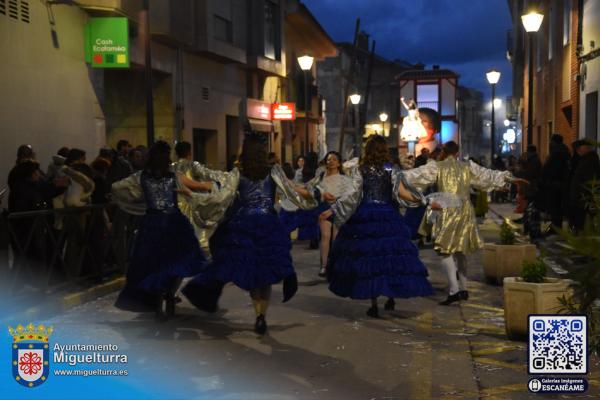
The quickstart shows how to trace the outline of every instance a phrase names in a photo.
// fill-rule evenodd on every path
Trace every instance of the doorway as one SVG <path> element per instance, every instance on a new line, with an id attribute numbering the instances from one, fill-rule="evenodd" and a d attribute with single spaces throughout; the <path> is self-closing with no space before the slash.
<path id="1" fill-rule="evenodd" d="M 215 168 L 218 161 L 217 156 L 217 131 L 215 130 L 193 128 L 193 156 L 194 160 L 210 167 Z"/>

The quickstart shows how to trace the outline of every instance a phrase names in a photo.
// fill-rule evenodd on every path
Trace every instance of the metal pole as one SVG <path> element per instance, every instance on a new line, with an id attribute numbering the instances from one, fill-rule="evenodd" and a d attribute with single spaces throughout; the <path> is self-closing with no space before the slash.
<path id="1" fill-rule="evenodd" d="M 310 70 L 306 71 L 304 71 L 305 87 L 305 154 L 308 154 L 310 148 L 309 143 L 309 105 L 308 96 L 308 75 L 310 72 Z"/>
<path id="2" fill-rule="evenodd" d="M 496 149 L 495 136 L 495 107 L 494 103 L 495 97 L 495 90 L 496 84 L 492 84 L 492 98 L 491 119 L 491 161 L 493 162 Z"/>
<path id="3" fill-rule="evenodd" d="M 360 26 L 360 19 L 357 19 L 356 22 L 353 46 L 353 51 L 352 58 L 350 63 L 349 72 L 345 80 L 343 95 L 344 97 L 344 104 L 341 123 L 339 145 L 339 152 L 344 158 L 344 139 L 346 127 L 346 122 L 348 110 L 349 92 L 349 88 L 350 80 L 354 78 L 354 70 L 357 56 L 358 38 Z M 343 55 L 339 56 L 343 58 Z"/>
<path id="4" fill-rule="evenodd" d="M 365 97 L 362 109 L 363 111 L 359 113 L 359 122 L 360 120 L 359 133 L 355 141 L 355 145 L 357 146 L 357 153 L 360 154 L 360 146 L 365 133 L 365 127 L 368 117 L 368 107 L 371 88 L 372 75 L 376 42 L 377 41 L 373 40 L 372 45 L 369 61 L 368 73 L 367 78 L 367 84 L 365 93 Z"/>
<path id="5" fill-rule="evenodd" d="M 145 66 L 145 84 L 146 106 L 147 139 L 148 146 L 151 146 L 154 142 L 154 122 L 153 99 L 153 88 L 152 69 L 151 46 L 150 29 L 149 6 L 149 0 L 144 0 L 143 2 L 144 26 Z"/>
<path id="6" fill-rule="evenodd" d="M 533 115 L 533 33 L 528 33 L 529 37 L 529 44 L 528 77 L 528 115 L 527 138 L 527 143 L 528 145 L 532 144 L 533 138 L 533 127 L 532 123 Z"/>

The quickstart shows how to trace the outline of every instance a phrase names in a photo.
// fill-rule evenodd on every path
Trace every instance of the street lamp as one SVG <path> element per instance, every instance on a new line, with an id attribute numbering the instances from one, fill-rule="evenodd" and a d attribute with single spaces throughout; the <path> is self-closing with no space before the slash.
<path id="1" fill-rule="evenodd" d="M 505 119 L 504 122 L 503 121 L 505 127 L 509 127 L 510 125 L 510 121 L 507 119 Z"/>
<path id="2" fill-rule="evenodd" d="M 385 127 L 385 123 L 388 119 L 388 114 L 384 112 L 382 112 L 379 116 L 379 118 L 382 123 L 382 130 L 383 134 L 385 137 L 389 136 L 389 132 L 388 134 L 386 134 Z"/>
<path id="3" fill-rule="evenodd" d="M 298 62 L 302 71 L 304 72 L 305 88 L 304 94 L 305 122 L 305 154 L 308 154 L 309 148 L 309 122 L 308 115 L 309 111 L 308 80 L 308 74 L 309 74 L 313 64 L 314 58 L 308 55 L 303 55 L 305 56 L 298 57 Z"/>
<path id="4" fill-rule="evenodd" d="M 357 105 L 359 104 L 361 99 L 361 95 L 357 93 L 355 93 L 349 96 L 350 100 L 353 105 Z"/>
<path id="5" fill-rule="evenodd" d="M 495 147 L 495 102 L 496 104 L 495 91 L 496 85 L 500 79 L 501 73 L 494 68 L 486 73 L 487 80 L 491 84 L 492 90 L 492 98 L 491 121 L 491 157 L 492 163 L 494 159 Z"/>
<path id="6" fill-rule="evenodd" d="M 529 38 L 529 42 L 528 46 L 529 50 L 528 63 L 528 115 L 527 138 L 527 143 L 532 145 L 533 135 L 533 128 L 532 123 L 533 113 L 532 114 L 533 105 L 533 36 L 539 29 L 542 23 L 544 16 L 536 11 L 530 11 L 529 13 L 521 16 L 522 22 L 526 32 L 528 33 Z"/>

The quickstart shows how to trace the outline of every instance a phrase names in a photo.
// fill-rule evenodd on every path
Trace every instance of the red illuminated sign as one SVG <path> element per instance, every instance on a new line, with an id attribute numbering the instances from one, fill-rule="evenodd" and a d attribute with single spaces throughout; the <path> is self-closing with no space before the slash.
<path id="1" fill-rule="evenodd" d="M 296 116 L 295 103 L 274 103 L 272 106 L 272 120 L 295 120 Z"/>

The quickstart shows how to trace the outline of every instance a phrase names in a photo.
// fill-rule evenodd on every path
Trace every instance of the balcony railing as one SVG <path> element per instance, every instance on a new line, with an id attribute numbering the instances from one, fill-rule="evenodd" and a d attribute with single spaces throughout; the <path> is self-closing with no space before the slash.
<path id="1" fill-rule="evenodd" d="M 418 108 L 428 108 L 438 111 L 439 103 L 438 101 L 418 101 L 417 104 Z"/>

